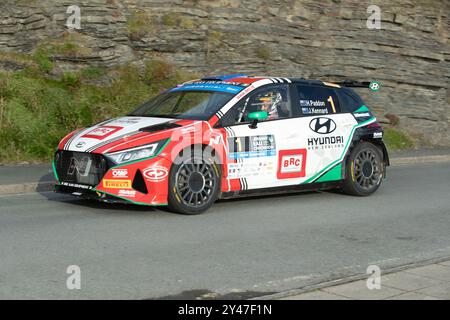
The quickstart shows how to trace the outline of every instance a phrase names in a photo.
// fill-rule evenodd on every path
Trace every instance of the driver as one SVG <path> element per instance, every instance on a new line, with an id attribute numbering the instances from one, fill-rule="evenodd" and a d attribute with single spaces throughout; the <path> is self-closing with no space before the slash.
<path id="1" fill-rule="evenodd" d="M 261 106 L 260 111 L 266 111 L 268 114 L 268 120 L 277 119 L 279 118 L 278 109 L 279 104 L 282 100 L 282 95 L 278 92 L 270 91 L 259 97 L 259 101 L 258 105 L 260 105 Z"/>

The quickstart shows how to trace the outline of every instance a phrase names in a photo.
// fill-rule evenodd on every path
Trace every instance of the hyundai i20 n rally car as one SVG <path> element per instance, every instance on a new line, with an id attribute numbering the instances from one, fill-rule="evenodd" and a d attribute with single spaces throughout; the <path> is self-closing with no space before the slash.
<path id="1" fill-rule="evenodd" d="M 205 211 L 218 199 L 246 195 L 304 190 L 341 189 L 347 194 L 366 196 L 376 191 L 385 175 L 385 167 L 390 164 L 383 140 L 383 131 L 376 119 L 361 99 L 349 86 L 368 86 L 368 83 L 345 82 L 340 84 L 292 78 L 253 77 L 237 74 L 205 78 L 184 83 L 157 96 L 126 116 L 110 120 L 72 132 L 60 142 L 53 163 L 56 180 L 55 191 L 107 202 L 123 202 L 154 206 L 167 205 L 171 211 L 188 214 L 196 214 Z"/>

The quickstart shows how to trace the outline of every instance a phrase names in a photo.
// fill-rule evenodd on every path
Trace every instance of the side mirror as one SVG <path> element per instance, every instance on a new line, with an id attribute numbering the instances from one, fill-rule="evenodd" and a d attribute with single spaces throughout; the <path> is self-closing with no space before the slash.
<path id="1" fill-rule="evenodd" d="M 265 111 L 256 111 L 254 112 L 250 112 L 252 113 L 248 114 L 248 119 L 253 121 L 252 122 L 249 126 L 252 130 L 253 129 L 257 128 L 257 125 L 258 121 L 262 121 L 267 119 L 268 117 L 268 113 Z"/>

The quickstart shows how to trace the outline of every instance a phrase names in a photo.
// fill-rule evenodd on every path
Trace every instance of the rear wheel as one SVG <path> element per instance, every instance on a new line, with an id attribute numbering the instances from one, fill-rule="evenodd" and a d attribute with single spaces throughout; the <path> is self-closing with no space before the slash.
<path id="1" fill-rule="evenodd" d="M 168 205 L 170 210 L 176 212 L 184 214 L 199 214 L 207 210 L 216 200 L 219 194 L 220 178 L 220 168 L 213 157 L 204 155 L 201 149 L 196 152 L 188 152 L 188 155 L 180 155 L 175 162 L 171 169 L 169 179 L 169 186 Z"/>
<path id="2" fill-rule="evenodd" d="M 384 168 L 383 156 L 380 150 L 374 144 L 367 142 L 362 142 L 355 147 L 352 151 L 347 162 L 346 178 L 343 187 L 344 192 L 351 195 L 364 196 L 370 195 L 378 189 L 381 183 L 383 177 L 385 166 Z"/>

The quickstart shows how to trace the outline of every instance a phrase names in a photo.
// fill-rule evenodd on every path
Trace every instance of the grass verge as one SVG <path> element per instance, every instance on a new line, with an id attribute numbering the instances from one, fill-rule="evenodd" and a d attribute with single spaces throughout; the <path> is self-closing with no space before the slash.
<path id="1" fill-rule="evenodd" d="M 406 134 L 396 129 L 392 128 L 385 128 L 384 131 L 384 140 L 388 149 L 391 150 L 409 150 L 415 148 L 415 144 L 413 140 Z"/>
<path id="2" fill-rule="evenodd" d="M 100 68 L 88 67 L 78 72 L 66 72 L 59 76 L 48 74 L 52 67 L 51 61 L 47 59 L 44 54 L 35 55 L 36 63 L 20 71 L 10 72 L 0 71 L 0 164 L 5 164 L 23 162 L 43 162 L 51 159 L 59 141 L 72 130 L 128 113 L 148 99 L 166 89 L 196 76 L 177 70 L 167 63 L 162 61 L 148 61 L 144 70 L 128 65 L 113 69 L 104 70 Z M 108 81 L 103 81 L 106 77 Z"/>

